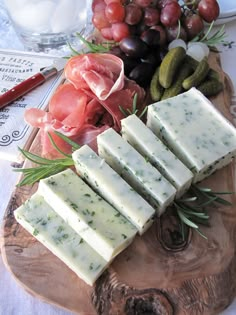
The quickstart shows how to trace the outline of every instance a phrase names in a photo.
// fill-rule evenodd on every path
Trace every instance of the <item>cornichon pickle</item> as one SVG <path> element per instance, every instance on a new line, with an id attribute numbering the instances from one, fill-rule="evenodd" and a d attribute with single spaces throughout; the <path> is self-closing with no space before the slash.
<path id="1" fill-rule="evenodd" d="M 187 90 L 193 87 L 197 87 L 206 77 L 209 71 L 209 66 L 208 62 L 206 58 L 203 58 L 199 63 L 196 69 L 193 74 L 184 80 L 182 85 L 185 90 Z"/>
<path id="2" fill-rule="evenodd" d="M 200 84 L 197 88 L 200 92 L 202 92 L 205 96 L 210 97 L 208 96 L 213 96 L 217 94 L 223 90 L 223 86 L 222 82 L 219 81 L 215 79 L 210 79 L 212 80 L 208 80 Z"/>
<path id="3" fill-rule="evenodd" d="M 192 57 L 188 55 L 186 55 L 185 62 L 191 66 L 194 71 L 195 71 L 199 63 L 200 62 L 196 60 Z M 219 80 L 220 79 L 219 74 L 217 71 L 211 68 L 210 67 L 207 77 L 211 79 L 215 79 Z"/>
<path id="4" fill-rule="evenodd" d="M 189 64 L 185 64 L 179 71 L 179 73 L 175 76 L 174 81 L 174 83 L 167 89 L 165 89 L 164 93 L 161 99 L 163 100 L 168 98 L 173 97 L 181 93 L 183 89 L 182 84 L 185 79 L 192 73 L 192 69 L 190 65 Z"/>
<path id="5" fill-rule="evenodd" d="M 220 80 L 220 76 L 218 72 L 216 70 L 212 69 L 210 69 L 208 73 L 207 78 L 212 79 L 218 80 L 219 81 Z"/>
<path id="6" fill-rule="evenodd" d="M 191 68 L 195 71 L 199 63 L 200 62 L 194 59 L 194 58 L 189 55 L 186 55 L 185 59 L 185 63 L 187 63 L 190 67 L 191 65 Z"/>
<path id="7" fill-rule="evenodd" d="M 186 52 L 184 48 L 182 47 L 175 47 L 170 50 L 166 55 L 163 60 L 160 66 L 159 79 L 160 84 L 165 88 L 169 88 L 170 87 L 172 83 L 177 70 L 179 66 L 185 57 L 186 56 Z"/>
<path id="8" fill-rule="evenodd" d="M 157 67 L 151 81 L 150 86 L 150 94 L 153 101 L 159 101 L 161 99 L 164 89 L 160 84 L 159 81 L 159 73 L 160 67 Z"/>

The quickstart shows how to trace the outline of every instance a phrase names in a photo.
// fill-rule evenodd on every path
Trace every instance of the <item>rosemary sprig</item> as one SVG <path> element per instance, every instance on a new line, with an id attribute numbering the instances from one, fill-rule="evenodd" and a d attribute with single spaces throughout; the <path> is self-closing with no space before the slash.
<path id="1" fill-rule="evenodd" d="M 65 161 L 64 162 L 55 160 L 55 164 L 47 164 L 36 167 L 23 169 L 15 169 L 13 170 L 17 172 L 21 172 L 24 174 L 24 178 L 17 184 L 17 188 L 25 185 L 32 185 L 37 182 L 41 179 L 54 175 L 64 170 L 70 166 L 73 165 L 73 162 Z"/>
<path id="2" fill-rule="evenodd" d="M 80 33 L 76 33 L 76 35 L 80 40 L 86 47 L 90 53 L 105 53 L 109 51 L 114 45 L 114 42 L 104 42 L 100 44 L 97 44 L 93 41 L 89 41 L 84 38 Z M 71 49 L 72 53 L 73 56 L 77 55 L 84 54 L 84 51 L 78 52 L 80 51 L 75 50 L 69 42 L 68 44 L 69 48 Z"/>
<path id="3" fill-rule="evenodd" d="M 230 206 L 233 204 L 220 196 L 223 195 L 229 195 L 235 193 L 233 192 L 218 192 L 212 191 L 212 189 L 204 187 L 200 187 L 196 185 L 192 184 L 191 189 L 193 192 L 195 194 L 204 201 L 203 202 L 199 204 L 199 208 L 208 205 L 216 206 L 218 204 L 227 205 L 225 206 Z"/>
<path id="4" fill-rule="evenodd" d="M 195 202 L 196 198 L 197 197 L 194 197 L 188 200 L 184 200 L 175 201 L 174 204 L 175 209 L 176 207 L 177 214 L 180 220 L 182 228 L 181 227 L 182 233 L 182 237 L 184 240 L 185 236 L 183 225 L 185 225 L 192 229 L 193 229 L 199 233 L 203 238 L 207 239 L 205 235 L 201 232 L 199 228 L 199 224 L 207 226 L 209 226 L 209 216 L 206 211 L 202 208 L 201 207 L 201 212 L 197 210 L 194 206 L 189 205 L 189 203 L 194 202 Z"/>
<path id="5" fill-rule="evenodd" d="M 214 25 L 214 20 L 210 25 L 206 33 L 204 35 L 204 31 L 200 32 L 197 36 L 192 39 L 191 42 L 200 42 L 204 43 L 210 47 L 211 48 L 213 48 L 215 45 L 220 44 L 226 45 L 228 43 L 225 39 L 227 36 L 225 30 L 225 25 L 224 25 L 218 30 L 211 35 L 210 34 Z"/>
<path id="6" fill-rule="evenodd" d="M 199 225 L 203 225 L 208 227 L 210 226 L 209 221 L 209 215 L 207 209 L 210 207 L 217 207 L 218 204 L 222 204 L 228 206 L 232 205 L 230 202 L 221 197 L 223 195 L 228 195 L 234 192 L 220 191 L 222 192 L 216 192 L 209 188 L 205 187 L 200 187 L 194 184 L 193 183 L 188 193 L 192 194 L 192 197 L 185 198 L 181 198 L 181 199 L 174 202 L 174 207 L 176 208 L 176 212 L 181 222 L 182 230 L 185 231 L 182 225 L 188 226 L 188 227 L 197 231 L 202 237 L 206 239 L 206 236 L 199 230 Z M 183 232 L 182 235 L 184 240 L 185 233 Z"/>
<path id="7" fill-rule="evenodd" d="M 53 132 L 67 143 L 70 145 L 71 145 L 72 149 L 76 150 L 80 148 L 81 146 L 77 143 L 72 140 L 63 134 L 57 131 L 55 131 Z"/>
<path id="8" fill-rule="evenodd" d="M 34 163 L 40 166 L 30 168 L 26 168 L 14 169 L 15 172 L 20 172 L 24 174 L 24 178 L 17 184 L 17 188 L 24 185 L 31 185 L 37 182 L 41 179 L 54 175 L 64 170 L 69 167 L 75 165 L 71 155 L 65 153 L 58 147 L 50 134 L 48 134 L 50 140 L 54 148 L 63 155 L 66 157 L 64 158 L 60 158 L 51 160 L 29 152 L 19 148 L 20 151 L 24 157 Z M 70 139 L 59 132 L 55 132 L 56 134 L 69 144 L 75 149 L 79 149 L 79 145 Z"/>

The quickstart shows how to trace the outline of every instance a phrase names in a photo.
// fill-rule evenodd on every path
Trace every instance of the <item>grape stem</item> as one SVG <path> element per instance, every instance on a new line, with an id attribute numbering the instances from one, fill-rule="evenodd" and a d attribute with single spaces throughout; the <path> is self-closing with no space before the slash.
<path id="1" fill-rule="evenodd" d="M 196 4 L 196 0 L 192 0 L 192 1 L 184 3 L 181 7 L 184 8 L 189 6 L 192 5 L 194 6 Z"/>

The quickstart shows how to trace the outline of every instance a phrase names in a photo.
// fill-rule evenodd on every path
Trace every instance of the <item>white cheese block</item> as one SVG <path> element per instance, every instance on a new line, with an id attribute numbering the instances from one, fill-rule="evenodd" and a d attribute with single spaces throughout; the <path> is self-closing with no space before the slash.
<path id="1" fill-rule="evenodd" d="M 135 227 L 115 209 L 97 194 L 76 174 L 72 170 L 69 169 L 47 178 L 40 181 L 39 186 L 39 190 L 46 200 L 54 209 L 76 232 L 106 260 L 109 261 L 129 245 L 132 241 L 137 231 Z"/>
<path id="2" fill-rule="evenodd" d="M 191 184 L 193 177 L 193 173 L 178 159 L 158 137 L 135 115 L 131 115 L 121 121 L 122 129 L 122 137 L 132 145 L 136 150 L 150 161 L 152 165 L 154 165 L 177 190 L 176 198 L 181 197 L 189 188 Z"/>
<path id="3" fill-rule="evenodd" d="M 218 169 L 228 164 L 236 154 L 236 129 L 223 116 L 203 94 L 193 87 L 192 89 L 175 97 L 152 104 L 148 107 L 147 124 L 159 138 L 163 140 L 168 146 L 185 164 L 194 174 L 194 182 L 200 181 Z"/>
<path id="4" fill-rule="evenodd" d="M 127 142 L 117 133 L 111 128 L 98 135 L 97 139 L 99 155 L 104 158 L 111 167 L 117 172 L 141 195 L 157 210 L 158 215 L 161 215 L 165 209 L 173 200 L 177 190 L 161 175 L 159 171 L 155 168 Z"/>
<path id="5" fill-rule="evenodd" d="M 15 218 L 24 228 L 60 259 L 84 281 L 89 285 L 93 285 L 97 278 L 98 278 L 108 265 L 108 262 L 106 261 L 90 246 L 58 215 L 44 199 L 42 196 L 36 193 L 14 212 Z"/>
<path id="6" fill-rule="evenodd" d="M 148 228 L 152 224 L 155 211 L 134 189 L 99 156 L 88 146 L 84 145 L 72 154 L 76 169 L 80 176 L 97 192 L 120 212 L 139 230 L 139 234 L 143 234 Z"/>

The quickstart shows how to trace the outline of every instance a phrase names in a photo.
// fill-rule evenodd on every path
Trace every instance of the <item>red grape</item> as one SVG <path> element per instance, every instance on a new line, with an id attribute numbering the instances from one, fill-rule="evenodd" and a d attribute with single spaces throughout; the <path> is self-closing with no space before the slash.
<path id="1" fill-rule="evenodd" d="M 112 28 L 110 27 L 104 27 L 106 28 L 102 28 L 100 31 L 103 37 L 108 40 L 113 40 L 113 35 Z"/>
<path id="2" fill-rule="evenodd" d="M 95 11 L 92 18 L 92 22 L 95 27 L 99 30 L 101 30 L 103 28 L 109 27 L 110 25 L 110 24 L 107 19 L 105 14 L 105 10 L 98 10 L 100 11 Z"/>
<path id="3" fill-rule="evenodd" d="M 139 23 L 142 17 L 143 11 L 142 13 L 142 9 L 137 5 L 133 3 L 129 3 L 125 8 L 125 22 L 130 25 L 135 25 Z"/>
<path id="4" fill-rule="evenodd" d="M 119 3 L 115 2 L 112 2 L 106 6 L 105 13 L 106 16 L 108 21 L 111 23 L 114 23 L 121 22 L 124 20 L 125 16 L 125 10 L 123 6 Z"/>
<path id="5" fill-rule="evenodd" d="M 160 19 L 160 14 L 158 10 L 156 8 L 152 7 L 146 7 L 144 11 L 144 22 L 147 26 L 151 26 L 156 25 L 159 23 Z"/>
<path id="6" fill-rule="evenodd" d="M 128 25 L 126 23 L 122 22 L 120 23 L 115 23 L 111 25 L 112 29 L 113 39 L 118 42 L 119 42 L 124 38 L 128 37 L 130 35 L 130 31 Z"/>
<path id="7" fill-rule="evenodd" d="M 97 2 L 94 6 L 93 10 L 94 14 L 96 12 L 102 11 L 100 10 L 105 11 L 106 5 L 104 1 L 99 1 L 101 2 Z"/>
<path id="8" fill-rule="evenodd" d="M 204 26 L 204 24 L 202 18 L 197 14 L 193 14 L 188 16 L 183 19 L 183 24 L 186 30 L 188 36 L 189 37 L 187 38 L 191 40 L 193 38 L 203 30 Z"/>
<path id="9" fill-rule="evenodd" d="M 178 0 L 159 0 L 157 3 L 157 7 L 160 9 L 164 8 L 165 5 L 173 2 L 178 2 Z"/>
<path id="10" fill-rule="evenodd" d="M 96 10 L 96 6 L 102 4 L 104 5 L 104 8 L 106 4 L 105 4 L 104 0 L 93 0 L 92 5 L 92 12 L 93 12 Z"/>
<path id="11" fill-rule="evenodd" d="M 133 2 L 141 7 L 144 7 L 142 8 L 149 6 L 152 2 L 152 0 L 134 0 Z"/>
<path id="12" fill-rule="evenodd" d="M 119 0 L 104 0 L 107 5 L 111 3 L 122 3 L 125 1 Z"/>
<path id="13" fill-rule="evenodd" d="M 161 9 L 161 14 L 160 18 L 161 22 L 164 26 L 169 27 L 176 25 L 181 16 L 182 13 L 180 5 L 176 2 L 173 2 L 166 4 L 162 10 Z"/>
<path id="14" fill-rule="evenodd" d="M 219 5 L 217 1 L 215 0 L 201 0 L 198 5 L 198 8 L 199 14 L 206 22 L 210 23 L 215 20 L 216 20 L 219 15 L 220 11 Z"/>
<path id="15" fill-rule="evenodd" d="M 178 35 L 180 36 L 178 38 L 180 38 L 184 40 L 185 42 L 187 39 L 187 34 L 185 29 L 181 26 L 179 30 L 179 26 L 178 24 L 169 28 L 166 28 L 167 40 L 169 42 L 170 42 L 177 38 Z"/>

